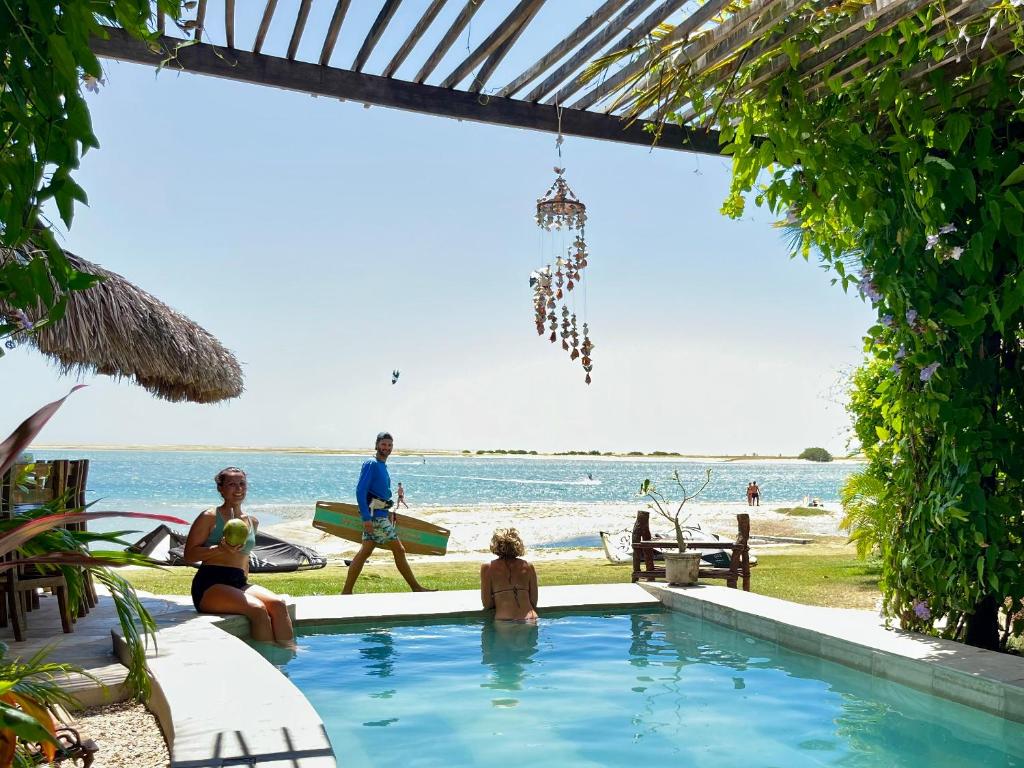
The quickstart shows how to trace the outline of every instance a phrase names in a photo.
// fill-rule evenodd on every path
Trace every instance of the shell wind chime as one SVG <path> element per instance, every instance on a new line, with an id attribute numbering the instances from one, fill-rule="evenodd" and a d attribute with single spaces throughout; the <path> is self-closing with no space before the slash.
<path id="1" fill-rule="evenodd" d="M 570 246 L 559 246 L 553 262 L 533 272 L 529 278 L 532 287 L 536 330 L 542 337 L 546 332 L 551 343 L 561 340 L 562 349 L 568 353 L 571 360 L 579 359 L 586 374 L 585 383 L 591 383 L 593 345 L 589 337 L 589 328 L 585 318 L 585 289 L 584 294 L 584 318 L 581 335 L 577 320 L 577 313 L 568 304 L 569 294 L 581 288 L 584 272 L 588 264 L 588 254 L 585 239 L 586 207 L 569 187 L 564 177 L 564 168 L 555 167 L 556 179 L 545 195 L 537 200 L 536 221 L 541 230 L 549 233 L 576 234 Z M 561 139 L 559 135 L 559 155 Z"/>

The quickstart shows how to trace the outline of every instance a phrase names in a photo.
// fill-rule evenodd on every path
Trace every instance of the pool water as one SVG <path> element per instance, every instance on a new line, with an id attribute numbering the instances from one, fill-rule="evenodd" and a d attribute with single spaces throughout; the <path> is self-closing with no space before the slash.
<path id="1" fill-rule="evenodd" d="M 885 767 L 1024 766 L 1024 726 L 831 663 L 667 609 L 545 616 L 537 626 L 475 619 L 337 625 L 300 631 L 298 654 L 279 666 L 320 712 L 341 766 L 507 766 L 522 762 L 531 766 L 592 766 L 671 765 L 758 768 L 798 768 L 802 766 Z"/>

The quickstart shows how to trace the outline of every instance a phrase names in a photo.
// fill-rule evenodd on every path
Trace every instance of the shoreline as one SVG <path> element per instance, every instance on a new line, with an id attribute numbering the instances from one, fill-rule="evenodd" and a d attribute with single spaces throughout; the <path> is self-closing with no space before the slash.
<path id="1" fill-rule="evenodd" d="M 399 449 L 391 455 L 398 457 L 423 457 L 446 458 L 554 460 L 598 462 L 607 461 L 628 461 L 666 463 L 692 462 L 707 463 L 794 463 L 815 465 L 820 463 L 843 464 L 859 464 L 867 461 L 862 457 L 834 457 L 831 462 L 816 462 L 790 455 L 733 455 L 711 454 L 647 455 L 631 455 L 625 452 L 610 452 L 597 455 L 548 452 L 526 453 L 465 453 L 461 451 L 441 449 Z M 24 452 L 55 450 L 68 451 L 133 451 L 180 453 L 198 452 L 221 453 L 267 453 L 334 456 L 367 456 L 371 452 L 366 447 L 361 449 L 306 447 L 272 447 L 193 445 L 93 444 L 58 443 L 54 444 L 31 444 Z"/>
<path id="2" fill-rule="evenodd" d="M 536 505 L 524 504 L 488 505 L 465 505 L 453 507 L 417 507 L 403 512 L 452 531 L 445 556 L 409 555 L 412 562 L 450 562 L 489 559 L 489 542 L 494 528 L 515 526 L 522 536 L 531 559 L 556 560 L 604 556 L 598 532 L 607 531 L 617 535 L 628 534 L 635 520 L 637 508 L 636 503 Z M 838 526 L 843 514 L 839 503 L 825 503 L 821 516 L 789 516 L 777 511 L 794 505 L 782 503 L 752 507 L 743 502 L 694 504 L 688 523 L 730 539 L 736 535 L 736 514 L 745 512 L 751 515 L 751 535 L 820 539 L 846 538 Z M 295 544 L 309 547 L 330 559 L 349 557 L 358 550 L 358 544 L 323 532 L 311 526 L 312 515 L 260 527 L 265 532 Z M 670 524 L 652 515 L 652 532 L 668 534 Z M 379 557 L 387 557 L 389 553 L 377 553 Z"/>

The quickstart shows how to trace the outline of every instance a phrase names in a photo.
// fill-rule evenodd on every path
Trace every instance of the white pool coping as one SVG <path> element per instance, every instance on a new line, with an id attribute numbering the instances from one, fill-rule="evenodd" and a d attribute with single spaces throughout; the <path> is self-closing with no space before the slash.
<path id="1" fill-rule="evenodd" d="M 541 611 L 643 606 L 664 603 L 669 608 L 832 661 L 1006 718 L 1024 723 L 1024 660 L 912 633 L 887 630 L 868 612 L 805 606 L 724 587 L 706 586 L 675 588 L 649 583 L 541 587 Z M 158 650 L 149 661 L 155 694 L 150 705 L 167 734 L 172 768 L 217 768 L 228 765 L 250 765 L 262 768 L 335 768 L 337 763 L 323 723 L 313 707 L 291 681 L 235 635 L 246 635 L 249 623 L 242 617 L 199 616 L 187 609 L 160 629 Z M 404 593 L 291 598 L 297 623 L 304 626 L 361 621 L 483 616 L 477 589 L 421 594 Z"/>

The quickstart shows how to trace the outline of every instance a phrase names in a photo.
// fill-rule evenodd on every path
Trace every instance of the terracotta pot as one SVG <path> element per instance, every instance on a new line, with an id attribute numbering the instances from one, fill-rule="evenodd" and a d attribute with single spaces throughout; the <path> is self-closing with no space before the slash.
<path id="1" fill-rule="evenodd" d="M 682 552 L 664 553 L 664 558 L 666 570 L 666 581 L 671 585 L 683 586 L 696 584 L 698 580 L 698 573 L 701 556 L 699 552 L 693 551 L 684 551 Z"/>

